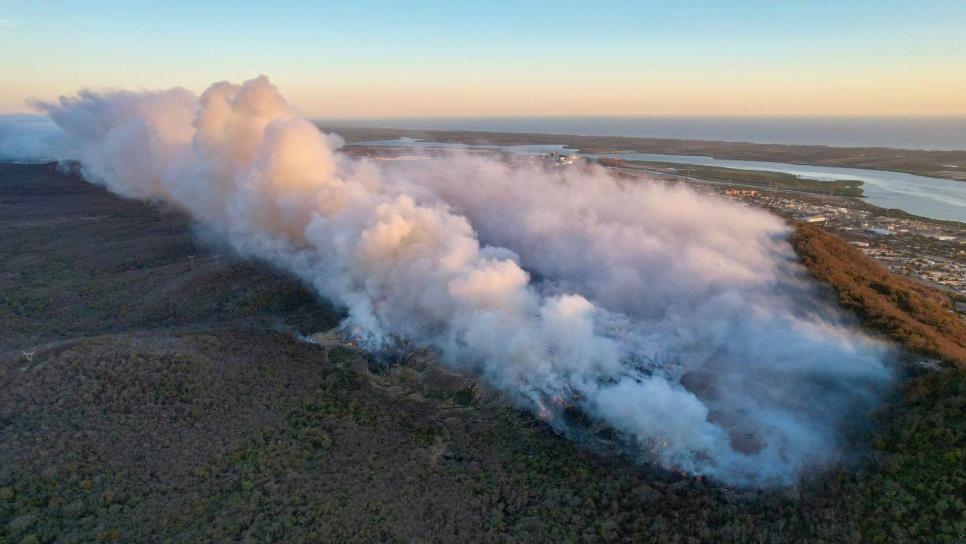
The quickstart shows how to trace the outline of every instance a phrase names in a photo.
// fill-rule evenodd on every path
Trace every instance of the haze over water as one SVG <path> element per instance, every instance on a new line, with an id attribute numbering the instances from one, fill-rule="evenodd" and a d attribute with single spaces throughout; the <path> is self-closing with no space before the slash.
<path id="1" fill-rule="evenodd" d="M 584 156 L 592 158 L 611 157 L 632 161 L 665 162 L 713 166 L 743 170 L 788 173 L 802 178 L 826 181 L 841 180 L 859 180 L 863 182 L 864 200 L 879 207 L 899 209 L 928 218 L 966 222 L 966 182 L 910 174 L 904 172 L 758 161 L 720 159 L 695 155 L 674 155 L 624 152 L 603 154 L 585 153 Z M 360 142 L 352 145 L 448 149 L 485 149 L 521 155 L 541 155 L 553 151 L 574 152 L 563 145 L 492 145 L 445 143 L 409 138 L 400 138 L 391 140 Z"/>
<path id="2" fill-rule="evenodd" d="M 773 144 L 806 145 L 824 145 L 836 147 L 885 147 L 905 149 L 966 150 L 966 117 L 812 118 L 790 117 L 436 117 L 432 118 L 364 118 L 319 120 L 325 125 L 334 126 L 533 133 L 731 141 Z"/>

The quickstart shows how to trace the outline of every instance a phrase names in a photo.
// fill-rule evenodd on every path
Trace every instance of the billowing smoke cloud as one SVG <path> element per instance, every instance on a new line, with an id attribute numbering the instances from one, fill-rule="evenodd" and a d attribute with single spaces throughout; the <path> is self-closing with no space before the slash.
<path id="1" fill-rule="evenodd" d="M 223 234 L 242 254 L 273 260 L 349 310 L 345 326 L 374 350 L 402 341 L 439 350 L 447 363 L 476 374 L 563 430 L 587 433 L 604 427 L 617 433 L 631 452 L 666 465 L 740 485 L 782 485 L 835 459 L 844 421 L 873 406 L 879 390 L 888 383 L 887 348 L 857 331 L 839 311 L 828 306 L 794 260 L 784 224 L 773 216 L 682 188 L 617 180 L 600 167 L 552 169 L 526 159 L 454 153 L 417 161 L 371 161 L 343 154 L 339 137 L 324 135 L 294 110 L 264 76 L 241 84 L 215 83 L 200 98 L 183 89 L 149 93 L 88 93 L 41 106 L 60 131 L 52 136 L 47 122 L 38 140 L 27 130 L 2 149 L 80 161 L 86 178 L 124 196 L 172 202 Z M 572 414 L 583 413 L 579 429 Z"/>

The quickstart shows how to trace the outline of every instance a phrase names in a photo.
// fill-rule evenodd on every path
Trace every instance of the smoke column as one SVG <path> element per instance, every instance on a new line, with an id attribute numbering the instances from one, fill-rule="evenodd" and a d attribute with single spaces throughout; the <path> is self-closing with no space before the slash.
<path id="1" fill-rule="evenodd" d="M 171 202 L 222 234 L 241 254 L 266 259 L 298 275 L 319 293 L 349 310 L 344 326 L 375 351 L 403 341 L 438 350 L 447 364 L 476 375 L 562 430 L 570 430 L 565 412 L 579 410 L 597 426 L 612 429 L 639 458 L 742 486 L 782 485 L 835 460 L 844 422 L 874 405 L 880 390 L 890 383 L 889 348 L 864 335 L 838 310 L 823 302 L 822 294 L 795 261 L 785 224 L 771 215 L 683 188 L 617 180 L 599 167 L 553 169 L 529 160 L 455 153 L 413 161 L 372 161 L 343 154 L 339 137 L 324 134 L 294 110 L 264 76 L 241 84 L 215 83 L 199 97 L 182 88 L 156 92 L 84 92 L 55 104 L 38 104 L 50 120 L 0 121 L 0 156 L 25 159 L 43 157 L 80 160 L 85 178 L 126 197 Z"/>

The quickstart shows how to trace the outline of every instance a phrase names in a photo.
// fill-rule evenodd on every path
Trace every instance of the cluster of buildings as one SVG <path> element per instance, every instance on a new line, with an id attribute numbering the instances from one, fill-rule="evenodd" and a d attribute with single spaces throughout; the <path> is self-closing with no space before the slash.
<path id="1" fill-rule="evenodd" d="M 876 208 L 854 199 L 830 199 L 751 190 L 725 189 L 725 195 L 756 206 L 765 208 L 785 217 L 822 225 L 833 231 L 894 272 L 918 279 L 928 284 L 966 296 L 966 224 L 918 219 L 885 215 Z"/>
<path id="2" fill-rule="evenodd" d="M 556 166 L 565 166 L 574 164 L 580 160 L 580 157 L 576 154 L 568 154 L 557 152 L 552 152 L 544 155 L 544 160 L 549 164 Z"/>

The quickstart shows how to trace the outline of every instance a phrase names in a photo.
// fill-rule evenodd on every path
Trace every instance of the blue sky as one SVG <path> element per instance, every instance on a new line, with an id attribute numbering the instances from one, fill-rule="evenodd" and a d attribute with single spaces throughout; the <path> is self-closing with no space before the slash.
<path id="1" fill-rule="evenodd" d="M 181 85 L 199 92 L 216 79 L 242 80 L 266 73 L 306 114 L 324 116 L 513 115 L 966 115 L 966 1 L 842 1 L 544 2 L 540 1 L 440 2 L 266 2 L 236 1 L 181 2 L 33 1 L 5 0 L 0 7 L 0 67 L 6 75 L 0 93 L 0 111 L 23 111 L 28 98 L 50 99 L 82 88 L 159 88 Z"/>

